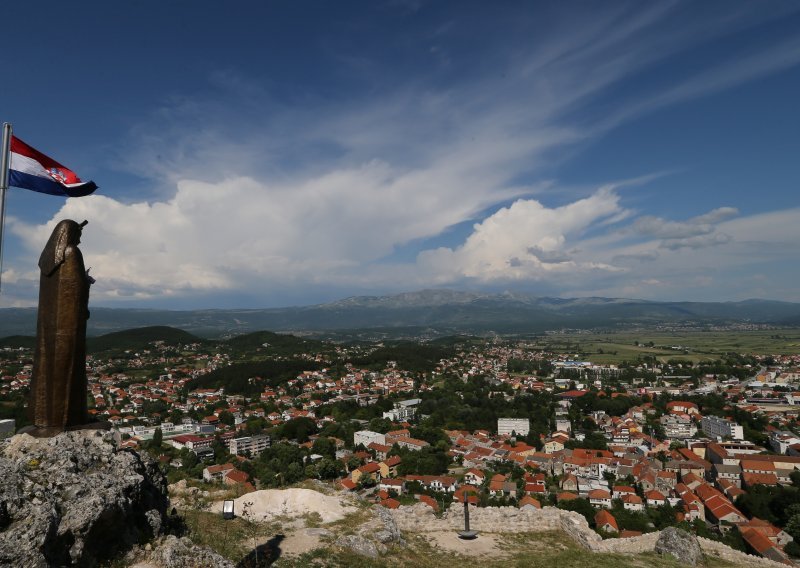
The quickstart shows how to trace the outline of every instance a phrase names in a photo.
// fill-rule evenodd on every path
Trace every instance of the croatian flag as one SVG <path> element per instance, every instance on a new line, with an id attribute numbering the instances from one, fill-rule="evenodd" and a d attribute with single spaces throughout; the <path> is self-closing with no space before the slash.
<path id="1" fill-rule="evenodd" d="M 93 181 L 84 182 L 72 171 L 51 158 L 38 151 L 16 137 L 12 135 L 10 147 L 11 155 L 9 173 L 9 185 L 52 195 L 71 197 L 79 197 L 89 195 L 98 188 Z"/>

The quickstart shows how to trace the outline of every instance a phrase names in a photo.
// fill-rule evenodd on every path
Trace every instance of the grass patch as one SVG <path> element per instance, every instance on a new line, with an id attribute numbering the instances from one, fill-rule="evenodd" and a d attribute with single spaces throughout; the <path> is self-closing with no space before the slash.
<path id="1" fill-rule="evenodd" d="M 371 506 L 367 502 L 365 507 L 359 503 L 359 508 L 355 511 L 347 514 L 343 519 L 327 524 L 325 528 L 342 535 L 355 534 L 358 528 L 374 519 L 374 514 L 370 511 Z"/>
<path id="2" fill-rule="evenodd" d="M 221 555 L 236 562 L 240 561 L 252 548 L 252 539 L 256 530 L 256 540 L 260 542 L 274 534 L 270 527 L 262 525 L 252 526 L 244 520 L 238 517 L 230 520 L 224 520 L 220 513 L 212 513 L 196 511 L 183 511 L 189 530 L 189 538 L 198 545 L 206 546 L 214 550 Z"/>

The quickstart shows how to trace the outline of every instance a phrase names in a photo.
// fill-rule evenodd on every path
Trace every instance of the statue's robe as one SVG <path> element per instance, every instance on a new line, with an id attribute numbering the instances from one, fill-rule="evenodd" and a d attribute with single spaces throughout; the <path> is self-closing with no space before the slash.
<path id="1" fill-rule="evenodd" d="M 77 247 L 81 228 L 73 221 L 63 221 L 76 225 L 64 228 L 61 223 L 57 227 L 40 260 L 41 271 L 36 344 L 29 409 L 31 420 L 36 427 L 49 431 L 60 431 L 70 427 L 85 425 L 88 420 L 87 408 L 86 345 L 86 323 L 89 316 L 88 303 L 90 282 L 86 272 L 81 252 Z M 65 232 L 57 239 L 59 228 Z M 77 237 L 71 234 L 77 229 Z"/>

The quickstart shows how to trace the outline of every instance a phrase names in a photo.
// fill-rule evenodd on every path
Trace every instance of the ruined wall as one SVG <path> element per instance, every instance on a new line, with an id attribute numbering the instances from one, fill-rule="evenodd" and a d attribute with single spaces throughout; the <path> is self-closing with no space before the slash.
<path id="1" fill-rule="evenodd" d="M 470 528 L 480 532 L 501 533 L 563 531 L 582 547 L 590 551 L 626 554 L 637 554 L 653 551 L 661 532 L 646 533 L 638 537 L 603 539 L 590 528 L 585 518 L 580 514 L 551 507 L 545 507 L 539 510 L 521 510 L 514 507 L 496 507 L 478 508 L 470 507 Z M 429 506 L 419 503 L 391 511 L 399 530 L 413 532 L 456 531 L 464 528 L 463 504 L 452 506 L 438 518 Z M 769 568 L 785 567 L 777 562 L 743 553 L 718 542 L 703 538 L 697 538 L 704 553 L 739 565 Z"/>

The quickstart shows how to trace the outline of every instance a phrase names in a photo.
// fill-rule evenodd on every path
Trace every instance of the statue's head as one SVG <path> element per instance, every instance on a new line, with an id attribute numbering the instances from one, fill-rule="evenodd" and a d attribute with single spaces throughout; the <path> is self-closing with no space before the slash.
<path id="1" fill-rule="evenodd" d="M 80 242 L 83 227 L 89 222 L 85 220 L 80 224 L 72 220 L 63 220 L 56 225 L 39 259 L 39 266 L 43 274 L 47 276 L 51 274 L 64 262 L 66 254 L 68 248 L 77 246 Z"/>

